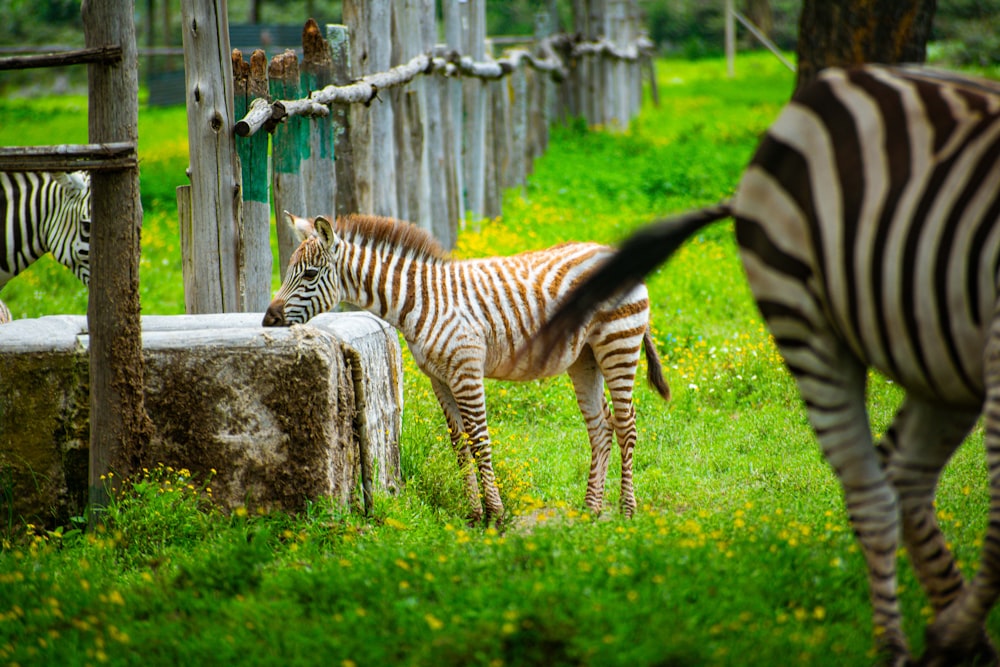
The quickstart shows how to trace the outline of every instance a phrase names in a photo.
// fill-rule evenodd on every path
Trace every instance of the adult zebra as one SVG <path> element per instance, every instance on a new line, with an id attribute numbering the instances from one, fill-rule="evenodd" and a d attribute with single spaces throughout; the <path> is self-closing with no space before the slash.
<path id="1" fill-rule="evenodd" d="M 90 191 L 90 180 L 88 172 L 0 172 L 0 277 L 0 290 L 13 277 L 25 269 L 47 252 L 51 252 L 56 260 L 71 270 L 85 285 L 89 285 Z M 10 310 L 0 302 L 0 324 L 10 319 Z"/>
<path id="2" fill-rule="evenodd" d="M 632 483 L 632 452 L 637 438 L 632 393 L 641 347 L 646 351 L 649 381 L 665 400 L 670 394 L 649 329 L 649 304 L 645 285 L 637 284 L 597 310 L 584 327 L 546 355 L 516 355 L 568 291 L 608 257 L 612 249 L 592 243 L 570 243 L 513 256 L 459 261 L 450 260 L 431 236 L 413 225 L 373 216 L 345 216 L 333 223 L 322 217 L 309 220 L 285 213 L 303 240 L 290 259 L 285 281 L 264 315 L 263 326 L 285 326 L 306 321 L 343 301 L 368 310 L 401 331 L 418 366 L 428 377 L 444 413 L 460 466 L 466 471 L 466 486 L 473 522 L 483 518 L 476 471 L 470 464 L 470 456 L 477 463 L 484 493 L 486 520 L 502 521 L 504 509 L 494 478 L 485 405 L 483 377 L 513 380 L 536 379 L 568 371 L 587 426 L 592 453 L 585 503 L 593 512 L 601 511 L 609 454 L 616 435 L 621 452 L 621 508 L 629 516 L 637 508 Z M 604 391 L 606 381 L 614 411 L 609 410 Z"/>
<path id="3" fill-rule="evenodd" d="M 896 558 L 899 529 L 915 570 L 937 614 L 928 628 L 924 664 L 953 664 L 969 657 L 995 664 L 998 656 L 985 632 L 984 620 L 1000 594 L 1000 313 L 997 294 L 1000 263 L 1000 84 L 915 68 L 870 66 L 849 70 L 829 69 L 791 101 L 767 132 L 729 202 L 655 223 L 630 238 L 611 261 L 584 282 L 539 334 L 556 343 L 612 294 L 639 281 L 699 228 L 732 215 L 741 256 L 755 300 L 797 384 L 822 451 L 842 484 L 847 510 L 867 563 L 877 639 L 896 665 L 909 659 L 897 596 Z M 981 414 L 985 414 L 991 501 L 980 569 L 971 583 L 963 579 L 936 522 L 933 501 L 939 473 Z M 865 404 L 866 368 L 876 368 L 905 388 L 906 396 L 884 438 L 874 447 Z"/>

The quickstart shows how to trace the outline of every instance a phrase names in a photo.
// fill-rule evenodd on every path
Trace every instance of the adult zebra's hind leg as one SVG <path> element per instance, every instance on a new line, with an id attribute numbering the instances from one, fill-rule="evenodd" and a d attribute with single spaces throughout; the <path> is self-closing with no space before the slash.
<path id="1" fill-rule="evenodd" d="M 614 434 L 610 422 L 611 416 L 604 392 L 604 380 L 599 370 L 591 348 L 588 344 L 574 363 L 568 370 L 576 395 L 578 404 L 585 422 L 591 446 L 591 460 L 585 499 L 585 503 L 590 511 L 597 514 L 602 510 L 604 490 Z"/>
<path id="2" fill-rule="evenodd" d="M 431 383 L 435 395 L 444 413 L 452 445 L 457 456 L 459 468 L 465 476 L 465 487 L 467 495 L 469 510 L 469 522 L 473 524 L 478 523 L 483 518 L 483 508 L 481 500 L 475 465 L 472 456 L 466 432 L 458 406 L 451 391 L 446 384 L 436 378 L 430 377 Z"/>
<path id="3" fill-rule="evenodd" d="M 939 528 L 933 504 L 935 491 L 941 472 L 949 459 L 978 419 L 979 410 L 965 410 L 942 407 L 938 404 L 908 396 L 896 414 L 893 424 L 877 448 L 882 457 L 887 474 L 898 496 L 904 543 L 916 573 L 936 613 L 940 613 L 963 592 L 965 582 Z"/>
<path id="4" fill-rule="evenodd" d="M 897 590 L 897 555 L 899 524 L 898 502 L 872 441 L 865 400 L 866 368 L 849 353 L 845 346 L 832 341 L 813 339 L 808 343 L 784 343 L 776 336 L 777 342 L 796 379 L 812 425 L 825 458 L 840 481 L 850 522 L 866 561 L 877 645 L 892 664 L 901 665 L 907 661 L 909 652 L 902 626 Z"/>
<path id="5" fill-rule="evenodd" d="M 964 660 L 979 665 L 996 665 L 1000 662 L 997 651 L 985 632 L 985 621 L 1000 595 L 1000 312 L 994 314 L 984 355 L 986 396 L 983 413 L 985 417 L 985 447 L 989 480 L 990 504 L 986 534 L 983 542 L 980 566 L 976 575 L 960 596 L 937 616 L 927 630 L 927 649 L 920 663 L 926 665 L 946 665 L 957 664 Z"/>

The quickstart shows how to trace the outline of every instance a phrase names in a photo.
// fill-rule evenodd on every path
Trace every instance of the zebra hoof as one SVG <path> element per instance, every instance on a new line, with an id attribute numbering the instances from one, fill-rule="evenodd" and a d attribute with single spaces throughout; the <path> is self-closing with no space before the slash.
<path id="1" fill-rule="evenodd" d="M 924 654 L 914 664 L 920 667 L 948 667 L 958 665 L 967 665 L 971 667 L 995 667 L 1000 664 L 1000 656 L 985 630 L 981 630 L 978 635 L 968 640 L 953 635 L 944 639 L 939 632 L 935 632 L 932 625 L 927 631 L 927 647 Z"/>

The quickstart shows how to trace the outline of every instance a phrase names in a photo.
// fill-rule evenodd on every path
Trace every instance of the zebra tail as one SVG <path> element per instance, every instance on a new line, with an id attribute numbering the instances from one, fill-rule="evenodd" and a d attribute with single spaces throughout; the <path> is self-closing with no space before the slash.
<path id="1" fill-rule="evenodd" d="M 661 263 L 665 261 L 694 233 L 708 224 L 730 216 L 731 212 L 729 200 L 718 204 L 657 221 L 641 229 L 626 240 L 613 256 L 570 293 L 536 335 L 536 342 L 541 342 L 541 349 L 551 352 L 567 334 L 580 328 L 599 305 L 636 286 Z"/>
<path id="2" fill-rule="evenodd" d="M 647 364 L 647 378 L 651 386 L 654 387 L 664 400 L 669 401 L 671 396 L 670 388 L 663 374 L 661 362 L 649 329 L 647 329 L 643 338 L 643 344 L 646 356 Z"/>

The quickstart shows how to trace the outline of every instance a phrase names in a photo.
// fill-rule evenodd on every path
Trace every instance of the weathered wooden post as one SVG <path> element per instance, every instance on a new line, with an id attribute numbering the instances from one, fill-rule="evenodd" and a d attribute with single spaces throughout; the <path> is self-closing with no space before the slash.
<path id="1" fill-rule="evenodd" d="M 424 131 L 427 153 L 430 198 L 429 209 L 432 233 L 445 249 L 455 245 L 458 216 L 458 193 L 455 178 L 455 164 L 449 158 L 452 138 L 445 130 L 447 123 L 446 119 L 450 116 L 446 90 L 447 84 L 441 76 L 432 75 L 425 78 L 424 86 L 426 109 L 424 116 Z M 437 31 L 434 0 L 420 0 L 420 25 L 421 51 L 431 53 L 436 45 Z"/>
<path id="2" fill-rule="evenodd" d="M 298 245 L 295 233 L 284 224 L 283 215 L 284 210 L 300 215 L 307 210 L 304 179 L 300 169 L 303 159 L 308 156 L 309 148 L 305 124 L 310 121 L 299 116 L 291 116 L 276 127 L 272 140 L 273 180 L 273 189 L 281 277 L 284 277 L 291 254 Z M 283 53 L 273 57 L 268 70 L 270 95 L 273 100 L 294 100 L 300 98 L 300 79 L 298 61 L 294 51 L 287 50 Z"/>
<path id="3" fill-rule="evenodd" d="M 331 215 L 335 210 L 336 180 L 333 129 L 333 125 L 328 117 L 317 117 L 304 123 L 308 132 L 309 156 L 303 163 L 305 178 L 306 216 Z M 301 91 L 303 96 L 333 83 L 333 63 L 329 46 L 323 37 L 315 20 L 310 17 L 303 28 L 303 58 L 301 70 Z"/>
<path id="4" fill-rule="evenodd" d="M 99 520 L 99 513 L 109 500 L 106 476 L 111 471 L 127 475 L 149 437 L 151 427 L 144 406 L 145 369 L 141 346 L 139 283 L 140 233 L 142 222 L 138 166 L 92 173 L 92 211 L 94 220 L 104 222 L 93 226 L 91 238 L 91 271 L 88 310 L 90 344 L 90 417 L 89 496 L 92 523 Z M 87 47 L 121 46 L 122 60 L 116 64 L 89 64 L 89 139 L 91 143 L 129 142 L 135 147 L 138 136 L 138 67 L 134 28 L 132 0 L 83 0 L 82 13 Z"/>
<path id="5" fill-rule="evenodd" d="M 338 216 L 359 211 L 356 187 L 354 154 L 350 128 L 350 108 L 345 104 L 331 104 L 331 128 L 334 144 L 335 190 L 335 211 Z M 330 49 L 332 64 L 332 83 L 339 86 L 349 84 L 351 80 L 349 33 L 347 26 L 336 24 L 327 25 L 327 38 Z"/>
<path id="6" fill-rule="evenodd" d="M 187 313 L 237 312 L 243 309 L 239 260 L 240 178 L 233 129 L 234 118 L 232 65 L 224 0 L 217 3 L 182 0 L 182 11 L 189 149 L 191 166 L 190 217 L 184 218 L 192 227 L 180 231 L 190 239 L 191 259 L 185 263 L 185 301 Z M 179 191 L 179 206 L 184 208 L 183 193 Z"/>
<path id="7" fill-rule="evenodd" d="M 477 77 L 468 77 L 463 79 L 465 103 L 465 164 L 466 204 L 468 213 L 474 218 L 482 218 L 485 214 L 486 158 L 486 128 L 488 123 L 487 82 Z M 462 54 L 470 56 L 475 62 L 484 62 L 486 53 L 485 0 L 464 0 L 468 7 L 468 20 Z"/>
<path id="8" fill-rule="evenodd" d="M 451 160 L 455 170 L 455 180 L 458 198 L 457 223 L 456 228 L 464 225 L 467 207 L 465 194 L 466 188 L 464 149 L 465 141 L 463 122 L 464 113 L 463 94 L 463 85 L 461 79 L 450 79 L 446 83 L 449 112 L 449 126 L 447 134 L 451 139 L 452 156 Z M 446 41 L 447 48 L 453 52 L 462 54 L 465 40 L 463 28 L 468 22 L 468 4 L 463 0 L 443 0 Z"/>
<path id="9" fill-rule="evenodd" d="M 549 129 L 552 117 L 552 109 L 554 102 L 554 85 L 550 75 L 541 71 L 536 71 L 536 78 L 538 89 L 539 118 L 537 128 L 535 152 L 536 157 L 547 150 Z M 540 44 L 552 34 L 553 29 L 551 15 L 545 11 L 536 13 L 534 19 L 535 37 L 536 43 Z"/>
<path id="10" fill-rule="evenodd" d="M 351 128 L 355 162 L 359 212 L 393 217 L 397 217 L 395 165 L 396 159 L 393 137 L 393 110 L 388 99 L 378 98 L 369 106 L 352 105 Z M 350 32 L 352 78 L 360 78 L 365 75 L 387 71 L 390 67 L 391 39 L 386 39 L 391 33 L 391 0 L 345 0 L 343 4 L 343 16 Z"/>
<path id="11" fill-rule="evenodd" d="M 243 243 L 241 274 L 244 279 L 245 309 L 254 312 L 264 311 L 269 303 L 273 260 L 270 244 L 270 212 L 269 136 L 267 132 L 258 132 L 248 137 L 239 138 L 236 143 L 241 166 L 242 188 L 242 223 L 241 228 Z M 232 56 L 234 79 L 234 118 L 238 120 L 244 117 L 256 99 L 258 105 L 268 101 L 267 60 L 263 49 L 254 50 L 248 64 L 238 49 L 233 49 Z"/>
<path id="12" fill-rule="evenodd" d="M 427 126 L 425 119 L 429 112 L 426 93 L 427 83 L 423 76 L 419 76 L 406 86 L 394 88 L 391 92 L 395 123 L 395 143 L 397 151 L 397 192 L 399 216 L 428 231 L 432 231 L 430 207 L 430 183 Z M 394 0 L 393 7 L 394 66 L 405 63 L 424 52 L 421 24 L 424 8 L 422 0 Z"/>

